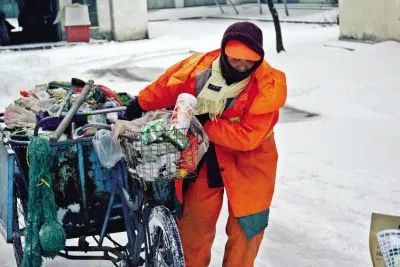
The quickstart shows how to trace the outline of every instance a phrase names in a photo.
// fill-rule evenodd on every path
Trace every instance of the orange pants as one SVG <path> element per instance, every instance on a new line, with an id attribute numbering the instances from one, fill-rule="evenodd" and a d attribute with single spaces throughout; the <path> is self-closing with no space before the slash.
<path id="1" fill-rule="evenodd" d="M 222 207 L 224 188 L 209 188 L 207 180 L 206 169 L 204 165 L 194 183 L 190 185 L 184 196 L 184 206 L 182 216 L 178 223 L 186 264 L 187 267 L 201 267 L 209 265 L 211 257 L 211 249 L 216 231 L 216 224 Z M 249 240 L 248 240 L 238 221 L 233 215 L 229 208 L 229 216 L 226 228 L 226 233 L 229 237 L 225 247 L 225 252 L 223 262 L 223 267 L 252 267 L 263 237 L 263 231 Z"/>

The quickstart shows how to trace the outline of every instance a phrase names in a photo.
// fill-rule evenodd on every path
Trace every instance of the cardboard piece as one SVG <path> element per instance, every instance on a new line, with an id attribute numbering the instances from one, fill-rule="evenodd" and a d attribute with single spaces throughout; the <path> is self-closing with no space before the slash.
<path id="1" fill-rule="evenodd" d="M 372 262 L 374 267 L 386 267 L 379 245 L 377 238 L 377 234 L 379 231 L 391 229 L 400 229 L 400 216 L 394 216 L 376 213 L 372 213 L 371 222 L 369 241 L 369 245 Z"/>

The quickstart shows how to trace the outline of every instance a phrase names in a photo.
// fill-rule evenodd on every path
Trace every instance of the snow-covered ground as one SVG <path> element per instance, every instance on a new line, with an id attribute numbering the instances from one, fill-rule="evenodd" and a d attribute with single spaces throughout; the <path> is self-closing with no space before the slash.
<path id="1" fill-rule="evenodd" d="M 337 266 L 356 267 L 372 266 L 368 248 L 369 229 L 371 213 L 376 212 L 399 215 L 400 199 L 399 164 L 400 139 L 400 43 L 388 42 L 373 45 L 338 41 L 339 31 L 338 26 L 322 27 L 317 25 L 283 24 L 282 28 L 286 53 L 276 54 L 273 23 L 255 22 L 263 29 L 266 58 L 272 65 L 286 72 L 289 92 L 287 104 L 292 107 L 321 114 L 313 119 L 294 122 L 284 117 L 282 121 L 276 128 L 276 138 L 280 156 L 275 197 L 272 205 L 270 223 L 256 261 L 256 266 L 281 267 Z M 202 19 L 196 20 L 153 22 L 149 24 L 150 40 L 132 42 L 85 45 L 41 51 L 13 52 L 0 52 L 0 110 L 18 96 L 18 90 L 31 88 L 35 85 L 53 80 L 68 80 L 72 77 L 91 79 L 122 91 L 137 92 L 166 67 L 189 55 L 190 51 L 206 51 L 218 48 L 223 31 L 234 21 Z M 228 213 L 225 207 L 220 217 L 211 266 L 221 266 L 226 237 L 224 228 Z M 14 266 L 12 247 L 0 239 L 0 266 Z M 73 262 L 58 258 L 45 266 L 112 266 L 106 262 Z"/>
<path id="2" fill-rule="evenodd" d="M 234 7 L 227 5 L 222 5 L 220 10 L 216 5 L 197 7 L 190 7 L 174 9 L 165 9 L 151 10 L 149 13 L 149 21 L 166 20 L 171 20 L 193 18 L 219 18 L 244 19 L 261 20 L 259 21 L 272 20 L 272 17 L 267 4 L 261 4 L 261 15 L 260 12 L 260 6 L 257 4 L 241 4 Z M 302 22 L 336 22 L 337 19 L 338 9 L 329 5 L 313 4 L 300 4 L 288 4 L 289 16 L 286 16 L 285 10 L 283 4 L 274 4 L 279 15 L 281 21 Z M 222 8 L 223 14 L 221 11 Z"/>

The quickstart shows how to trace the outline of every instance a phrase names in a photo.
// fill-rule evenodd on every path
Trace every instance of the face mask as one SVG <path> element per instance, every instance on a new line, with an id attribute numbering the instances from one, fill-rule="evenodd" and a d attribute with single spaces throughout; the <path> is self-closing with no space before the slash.
<path id="1" fill-rule="evenodd" d="M 233 83 L 238 82 L 250 76 L 258 67 L 261 63 L 262 63 L 263 59 L 261 59 L 254 64 L 254 66 L 250 69 L 244 72 L 241 72 L 232 67 L 229 63 L 227 57 L 223 52 L 220 57 L 220 62 L 222 74 L 228 85 L 232 84 Z"/>

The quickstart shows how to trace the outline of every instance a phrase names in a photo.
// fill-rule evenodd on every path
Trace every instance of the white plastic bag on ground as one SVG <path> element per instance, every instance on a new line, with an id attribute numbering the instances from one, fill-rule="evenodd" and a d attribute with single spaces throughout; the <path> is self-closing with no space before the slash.
<path id="1" fill-rule="evenodd" d="M 95 136 L 92 141 L 95 150 L 103 167 L 108 168 L 112 168 L 117 162 L 121 160 L 124 156 L 121 151 L 120 147 L 118 143 L 114 141 L 111 135 L 111 131 L 103 129 L 97 131 Z"/>

